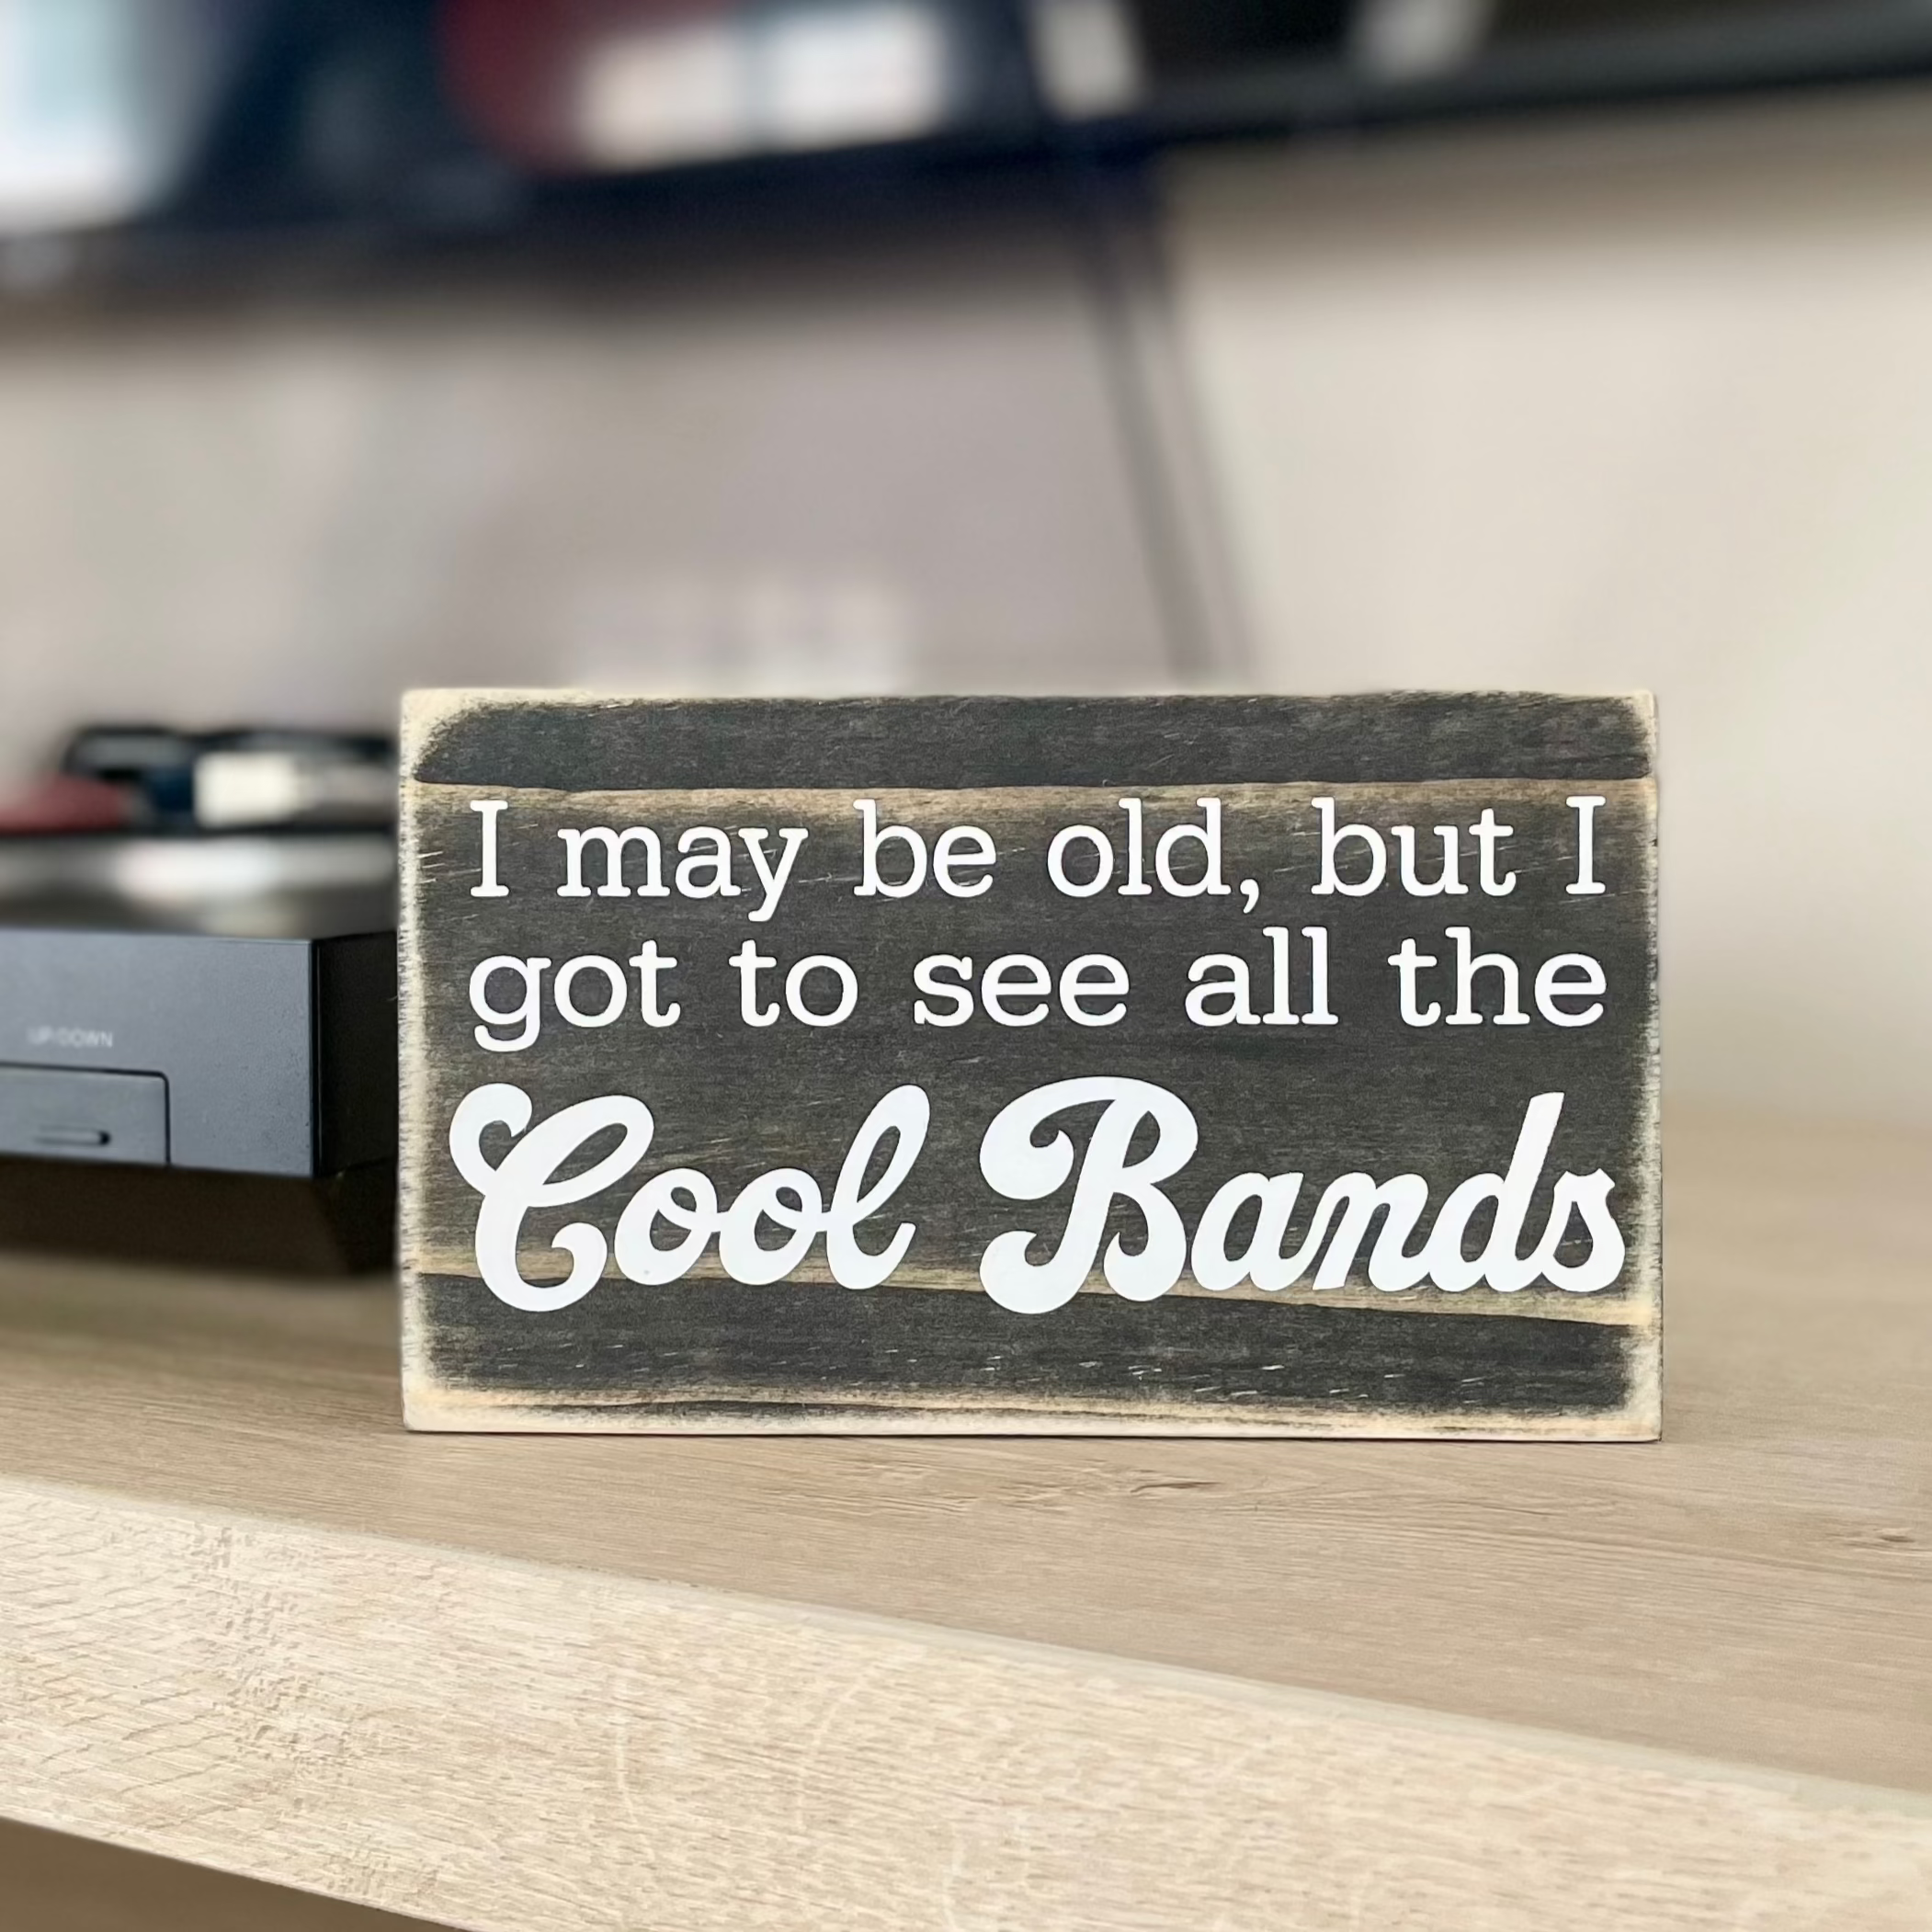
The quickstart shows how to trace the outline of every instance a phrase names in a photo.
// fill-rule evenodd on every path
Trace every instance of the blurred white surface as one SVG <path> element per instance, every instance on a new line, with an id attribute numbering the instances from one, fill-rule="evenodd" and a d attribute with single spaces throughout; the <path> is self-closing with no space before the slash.
<path id="1" fill-rule="evenodd" d="M 0 233 L 17 235 L 110 223 L 147 211 L 175 187 L 203 133 L 227 56 L 226 35 L 245 10 L 236 0 L 0 0 Z"/>
<path id="2" fill-rule="evenodd" d="M 1932 852 L 1925 785 L 1932 716 L 1932 105 L 1914 97 L 1385 141 L 1355 150 L 1199 156 L 1170 176 L 1183 333 L 1266 682 L 1294 689 L 1428 685 L 1655 689 L 1664 741 L 1665 1080 L 1674 1092 L 1919 1121 L 1932 1120 Z"/>

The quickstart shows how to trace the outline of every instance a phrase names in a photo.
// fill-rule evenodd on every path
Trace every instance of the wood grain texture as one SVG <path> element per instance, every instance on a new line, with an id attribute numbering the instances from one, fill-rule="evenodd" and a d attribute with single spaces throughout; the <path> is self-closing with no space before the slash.
<path id="1" fill-rule="evenodd" d="M 8 1733 L 0 1739 L 0 1781 L 19 1813 L 494 1932 L 577 1932 L 577 1928 L 1051 1927 L 1429 1928 L 1864 1928 L 1915 1932 L 1932 1910 L 1932 1807 L 1892 1794 L 1792 1781 L 1038 1648 L 919 1632 L 839 1616 L 270 1526 L 198 1522 L 61 1492 L 0 1494 L 0 1534 L 41 1582 L 38 1599 L 9 1606 Z M 57 1734 L 80 1700 L 91 1707 L 85 1751 Z"/>
<path id="2" fill-rule="evenodd" d="M 408 1420 L 422 1428 L 1415 1435 L 1649 1438 L 1658 1430 L 1658 1271 L 1654 816 L 1646 704 L 1516 697 L 692 705 L 416 693 L 405 734 L 404 1142 Z M 1096 1262 L 1069 1306 L 1018 1314 L 982 1290 L 981 1256 L 1007 1227 L 1058 1227 L 1065 1203 L 1020 1207 L 981 1179 L 980 1148 L 995 1114 L 1029 1089 L 1094 1074 L 1146 1080 L 1186 1102 L 1200 1147 L 1164 1190 L 1191 1230 L 1219 1186 L 1239 1173 L 1307 1175 L 1286 1247 L 1308 1236 L 1324 1188 L 1344 1175 L 1420 1175 L 1438 1209 L 1462 1179 L 1506 1166 L 1532 1096 L 1561 1095 L 1562 1125 L 1528 1221 L 1532 1244 L 1561 1173 L 1608 1172 L 1627 1264 L 1604 1293 L 1370 1286 L 1365 1238 L 1344 1282 L 1204 1290 L 1190 1272 L 1154 1302 L 1117 1295 Z M 927 1143 L 872 1239 L 903 1219 L 919 1232 L 889 1281 L 858 1295 L 838 1288 L 818 1245 L 775 1283 L 732 1281 L 711 1246 L 674 1283 L 627 1283 L 609 1246 L 601 1288 L 563 1311 L 510 1307 L 478 1279 L 476 1193 L 450 1160 L 448 1125 L 466 1095 L 506 1080 L 532 1097 L 537 1119 L 613 1092 L 646 1100 L 655 1125 L 648 1161 L 620 1186 L 524 1218 L 517 1267 L 532 1281 L 557 1278 L 559 1229 L 585 1221 L 606 1238 L 647 1171 L 695 1168 L 731 1201 L 768 1169 L 803 1167 L 825 1190 L 869 1108 L 903 1083 L 932 1097 Z M 797 826 L 806 854 L 769 923 L 747 923 L 751 898 L 561 897 L 561 837 L 586 825 L 649 827 L 668 878 L 689 827 Z M 1414 934 L 1448 959 L 1447 926 L 1535 971 L 1546 958 L 1588 951 L 1612 987 L 1598 1024 L 1404 1028 L 1390 954 Z M 676 960 L 676 1025 L 573 1028 L 555 1015 L 521 1048 L 479 1036 L 470 972 L 484 958 L 624 960 L 647 940 Z M 1049 884 L 1045 848 L 1062 825 L 1121 826 L 1121 787 L 1142 801 L 1148 848 L 1212 790 L 1227 881 L 1255 880 L 1258 897 L 1066 896 Z M 1126 1016 L 1107 1027 L 916 1024 L 916 961 L 1038 955 L 1051 971 L 1093 954 L 1128 962 Z M 1460 898 L 1318 896 L 1317 795 L 1347 824 L 1420 825 L 1427 842 L 1492 809 L 1511 827 L 1509 895 L 1480 894 L 1466 835 Z M 1261 1007 L 1271 924 L 1321 921 L 1337 1025 L 1201 1027 L 1187 1017 L 1190 964 L 1206 954 L 1250 961 Z M 864 898 L 854 786 L 931 847 L 948 825 L 981 827 L 1001 856 L 985 897 Z M 742 1025 L 727 955 L 748 936 L 780 962 L 830 953 L 857 971 L 858 1009 L 838 1028 Z M 1585 783 L 1602 801 L 1593 830 L 1602 894 L 1566 896 L 1576 857 L 1571 796 Z M 478 898 L 481 795 L 502 802 L 494 839 L 508 897 Z M 1146 1237 L 1138 1209 L 1117 1199 L 1107 1231 L 1132 1253 Z M 613 877 L 594 855 L 585 877 L 614 887 L 649 876 L 635 849 Z M 1292 978 L 1307 1002 L 1310 949 L 1297 930 Z M 1591 1249 L 1574 1223 L 1564 1260 Z"/>
<path id="3" fill-rule="evenodd" d="M 497 783 L 557 790 L 631 790 L 752 782 L 777 789 L 925 787 L 959 790 L 1043 783 L 1117 789 L 1133 785 L 1394 782 L 1455 779 L 1643 779 L 1654 771 L 1654 719 L 1647 702 L 1520 692 L 1375 693 L 1281 699 L 1269 697 L 1196 697 L 1149 701 L 993 697 L 790 700 L 733 699 L 653 705 L 642 729 L 634 701 L 579 692 L 465 692 L 461 707 L 441 707 L 409 768 L 420 782 L 473 787 Z"/>
<path id="4" fill-rule="evenodd" d="M 1609 1454 L 1564 1445 L 483 1438 L 405 1435 L 394 1415 L 392 1305 L 372 1290 L 224 1282 L 17 1260 L 0 1277 L 0 1812 L 452 1923 L 489 1927 L 1239 1927 L 1907 1932 L 1932 1918 L 1932 1142 L 1892 1134 L 1689 1118 L 1673 1121 L 1674 1429 L 1667 1442 Z"/>

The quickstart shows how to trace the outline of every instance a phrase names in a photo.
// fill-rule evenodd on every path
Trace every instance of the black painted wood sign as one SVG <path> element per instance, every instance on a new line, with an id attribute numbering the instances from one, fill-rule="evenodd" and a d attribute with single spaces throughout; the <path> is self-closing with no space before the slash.
<path id="1" fill-rule="evenodd" d="M 438 1429 L 789 1430 L 1652 1438 L 1659 1427 L 1654 716 L 1649 699 L 1499 694 L 1328 698 L 661 702 L 546 694 L 427 692 L 404 713 L 403 983 L 405 1390 L 409 1423 Z"/>

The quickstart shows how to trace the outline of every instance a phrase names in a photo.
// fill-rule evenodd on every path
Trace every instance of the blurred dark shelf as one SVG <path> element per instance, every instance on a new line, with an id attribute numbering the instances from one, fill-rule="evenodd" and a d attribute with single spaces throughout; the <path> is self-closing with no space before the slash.
<path id="1" fill-rule="evenodd" d="M 1551 114 L 1591 107 L 1908 82 L 1932 75 L 1932 8 L 1889 0 L 1868 6 L 1851 4 L 1784 9 L 1743 19 L 1701 19 L 1638 30 L 1601 28 L 1524 40 L 1484 51 L 1454 72 L 1410 80 L 1379 79 L 1341 57 L 1252 67 L 1237 74 L 1176 82 L 1139 118 L 1141 138 L 1159 143 L 1274 132 L 1308 133 L 1529 113 Z"/>
<path id="2" fill-rule="evenodd" d="M 172 185 L 121 226 L 17 236 L 0 244 L 0 314 L 210 290 L 307 289 L 406 279 L 413 266 L 458 278 L 513 260 L 547 274 L 588 260 L 606 269 L 663 252 L 838 243 L 871 226 L 962 220 L 989 204 L 1053 206 L 1098 170 L 1131 176 L 1152 156 L 1189 142 L 1271 135 L 1288 139 L 1801 89 L 1922 83 L 1932 72 L 1932 7 L 1915 0 L 920 0 L 898 10 L 946 30 L 944 102 L 902 133 L 796 145 L 748 119 L 738 153 L 665 154 L 654 166 L 517 154 L 452 97 L 435 49 L 437 10 L 425 0 L 276 0 L 255 7 L 226 66 L 225 92 Z M 1110 83 L 1055 73 L 1041 22 L 1077 14 L 1120 34 L 1124 65 Z M 769 24 L 790 14 L 753 4 L 701 19 Z M 839 0 L 824 17 L 867 12 Z"/>

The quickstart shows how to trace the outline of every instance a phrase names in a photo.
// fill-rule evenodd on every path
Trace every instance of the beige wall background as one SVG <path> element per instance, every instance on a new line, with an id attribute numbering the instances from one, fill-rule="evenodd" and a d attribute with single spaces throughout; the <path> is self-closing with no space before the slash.
<path id="1" fill-rule="evenodd" d="M 579 684 L 633 690 L 855 691 L 1074 688 L 1162 682 L 1169 661 L 1141 512 L 1124 464 L 1094 294 L 1059 231 L 1025 210 L 994 211 L 940 233 L 901 224 L 738 252 L 688 244 L 658 260 L 639 250 L 415 290 L 320 262 L 284 289 L 8 313 L 0 343 L 0 780 L 27 772 L 77 720 L 155 717 L 170 722 L 392 723 L 399 692 L 415 683 Z"/>
<path id="2" fill-rule="evenodd" d="M 1123 346 L 1152 392 L 1190 533 L 1218 524 L 1227 594 L 1251 659 L 1233 677 L 1291 690 L 1405 685 L 1654 688 L 1665 726 L 1666 1080 L 1676 1094 L 1932 1123 L 1932 847 L 1921 804 L 1932 660 L 1932 93 L 1190 154 L 1165 175 L 1166 315 L 1155 290 L 1108 326 L 1068 233 L 1021 210 L 936 233 L 919 225 L 743 260 L 698 254 L 463 292 L 333 288 L 87 313 L 9 308 L 0 343 L 0 780 L 21 774 L 83 718 L 381 722 L 411 682 L 567 682 L 659 689 L 1155 688 L 1226 653 L 1186 641 L 1120 411 Z"/>
<path id="3" fill-rule="evenodd" d="M 1184 160 L 1168 179 L 1178 320 L 1260 676 L 1288 689 L 1430 685 L 1655 689 L 1664 737 L 1665 1078 L 1673 1093 L 1932 1122 L 1932 832 L 1924 801 L 1932 715 L 1932 96 L 1688 113 L 1617 122 L 1380 140 L 1352 149 L 1241 151 Z"/>

